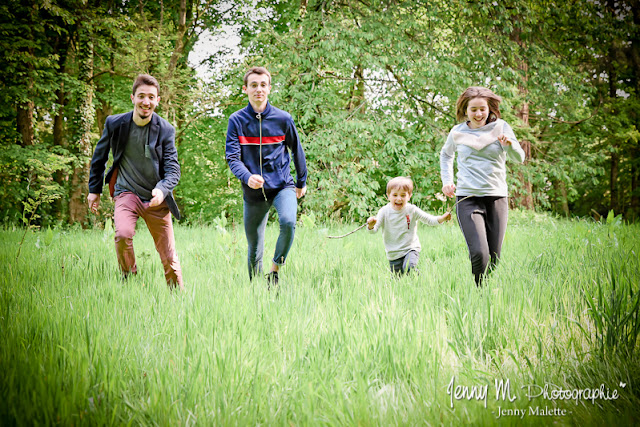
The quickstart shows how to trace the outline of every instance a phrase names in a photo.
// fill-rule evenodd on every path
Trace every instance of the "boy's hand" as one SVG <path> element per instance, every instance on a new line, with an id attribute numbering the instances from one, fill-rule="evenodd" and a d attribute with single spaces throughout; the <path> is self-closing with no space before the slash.
<path id="1" fill-rule="evenodd" d="M 373 228 L 377 222 L 377 219 L 374 217 L 369 217 L 367 220 L 368 228 L 369 230 L 373 229 Z"/>
<path id="2" fill-rule="evenodd" d="M 438 218 L 438 222 L 441 224 L 446 221 L 452 220 L 451 219 L 452 217 L 450 212 L 446 212 L 446 213 L 442 215 Z"/>

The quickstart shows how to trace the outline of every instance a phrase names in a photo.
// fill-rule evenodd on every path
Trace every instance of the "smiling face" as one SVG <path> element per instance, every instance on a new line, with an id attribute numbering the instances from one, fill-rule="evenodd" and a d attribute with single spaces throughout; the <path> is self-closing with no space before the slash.
<path id="1" fill-rule="evenodd" d="M 267 74 L 263 74 L 251 73 L 247 79 L 247 84 L 243 86 L 243 92 L 248 95 L 249 101 L 256 111 L 260 110 L 260 107 L 266 106 L 271 87 L 270 78 Z"/>
<path id="2" fill-rule="evenodd" d="M 466 112 L 469 123 L 469 127 L 473 129 L 481 127 L 485 125 L 490 112 L 488 104 L 486 98 L 473 98 L 469 100 Z"/>
<path id="3" fill-rule="evenodd" d="M 160 100 L 156 86 L 143 84 L 137 87 L 135 94 L 131 94 L 131 99 L 134 106 L 134 119 L 136 123 L 141 122 L 146 122 L 150 121 L 152 115 Z"/>
<path id="4" fill-rule="evenodd" d="M 405 190 L 395 188 L 397 189 L 391 189 L 387 196 L 387 197 L 390 202 L 393 209 L 398 211 L 403 209 L 406 205 L 411 197 L 411 193 Z"/>

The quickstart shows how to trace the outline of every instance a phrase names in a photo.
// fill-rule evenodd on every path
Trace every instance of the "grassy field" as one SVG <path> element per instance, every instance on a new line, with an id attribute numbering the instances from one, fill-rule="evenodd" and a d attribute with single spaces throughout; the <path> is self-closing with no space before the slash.
<path id="1" fill-rule="evenodd" d="M 0 277 L 0 424 L 122 425 L 429 425 L 486 424 L 637 425 L 640 421 L 639 292 L 640 274 L 640 226 L 554 219 L 543 215 L 513 211 L 511 215 L 500 266 L 479 290 L 473 283 L 463 237 L 454 222 L 435 228 L 423 226 L 418 230 L 423 247 L 417 276 L 394 278 L 389 272 L 380 234 L 371 235 L 363 230 L 340 240 L 326 239 L 327 234 L 343 234 L 357 226 L 299 226 L 288 263 L 282 272 L 279 292 L 268 291 L 264 280 L 247 282 L 246 243 L 242 228 L 176 227 L 176 237 L 187 291 L 169 292 L 150 236 L 141 220 L 135 244 L 140 274 L 124 282 L 119 278 L 111 230 L 29 232 L 16 261 L 22 230 L 0 230 L 2 270 Z M 278 229 L 268 227 L 266 258 L 272 253 Z"/>

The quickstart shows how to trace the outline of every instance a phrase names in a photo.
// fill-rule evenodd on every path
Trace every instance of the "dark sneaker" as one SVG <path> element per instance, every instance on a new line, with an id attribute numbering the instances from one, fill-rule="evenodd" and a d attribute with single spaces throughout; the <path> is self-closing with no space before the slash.
<path id="1" fill-rule="evenodd" d="M 274 287 L 278 285 L 278 280 L 279 280 L 278 276 L 278 272 L 274 271 L 272 271 L 266 275 L 268 290 L 270 290 L 272 286 Z"/>
<path id="2" fill-rule="evenodd" d="M 137 271 L 123 272 L 121 270 L 120 275 L 121 281 L 123 284 L 127 282 L 132 276 L 136 276 L 137 275 Z"/>

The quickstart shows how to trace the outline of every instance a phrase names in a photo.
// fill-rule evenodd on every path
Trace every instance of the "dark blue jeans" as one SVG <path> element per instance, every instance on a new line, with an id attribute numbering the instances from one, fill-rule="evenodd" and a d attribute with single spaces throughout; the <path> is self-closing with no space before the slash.
<path id="1" fill-rule="evenodd" d="M 419 252 L 414 250 L 410 250 L 404 257 L 399 258 L 395 260 L 390 260 L 389 262 L 392 273 L 403 274 L 415 271 L 419 260 Z"/>
<path id="2" fill-rule="evenodd" d="M 255 274 L 262 273 L 262 263 L 264 247 L 264 235 L 269 212 L 271 205 L 276 209 L 279 219 L 280 233 L 276 244 L 273 262 L 278 265 L 284 265 L 289 251 L 292 245 L 294 238 L 297 213 L 297 200 L 294 188 L 286 188 L 276 193 L 275 197 L 269 197 L 268 200 L 250 201 L 244 200 L 244 211 L 243 216 L 246 236 L 248 244 L 248 267 L 250 281 Z"/>

